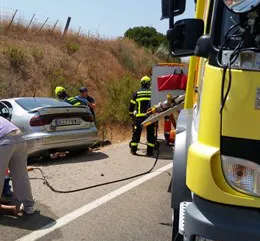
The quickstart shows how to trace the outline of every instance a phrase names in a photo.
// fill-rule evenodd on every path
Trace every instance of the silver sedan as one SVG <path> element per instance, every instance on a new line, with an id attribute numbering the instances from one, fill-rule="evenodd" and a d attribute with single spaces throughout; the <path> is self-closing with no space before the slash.
<path id="1" fill-rule="evenodd" d="M 0 100 L 9 108 L 11 122 L 21 129 L 27 142 L 28 150 L 28 156 L 30 157 L 39 156 L 46 153 L 52 152 L 77 150 L 82 149 L 86 149 L 98 141 L 98 135 L 92 114 L 87 106 L 74 107 L 67 103 L 51 98 L 27 97 L 25 98 L 17 98 Z"/>

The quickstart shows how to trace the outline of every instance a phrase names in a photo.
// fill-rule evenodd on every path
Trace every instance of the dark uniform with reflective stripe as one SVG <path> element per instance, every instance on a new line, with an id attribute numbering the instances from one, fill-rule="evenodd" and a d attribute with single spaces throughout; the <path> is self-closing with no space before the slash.
<path id="1" fill-rule="evenodd" d="M 135 121 L 133 130 L 133 134 L 131 144 L 131 151 L 134 155 L 135 154 L 137 150 L 138 144 L 140 141 L 141 134 L 142 132 L 142 128 L 141 123 L 147 118 L 146 114 L 147 110 L 151 107 L 151 90 L 148 88 L 142 88 L 133 94 L 133 98 L 130 102 L 129 113 L 132 117 L 133 116 L 136 109 L 137 113 L 135 116 Z M 153 150 L 155 146 L 154 128 L 154 124 L 150 124 L 152 125 L 147 126 L 147 140 L 148 144 L 147 148 L 147 152 L 148 156 L 153 154 Z"/>
<path id="2" fill-rule="evenodd" d="M 86 105 L 78 99 L 74 97 L 67 97 L 63 100 L 66 102 L 74 106 L 75 106 Z"/>

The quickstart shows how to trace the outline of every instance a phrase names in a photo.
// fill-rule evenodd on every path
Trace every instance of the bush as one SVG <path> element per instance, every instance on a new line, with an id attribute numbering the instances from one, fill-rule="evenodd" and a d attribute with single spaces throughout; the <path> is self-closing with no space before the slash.
<path id="1" fill-rule="evenodd" d="M 150 49 L 154 52 L 161 44 L 167 45 L 167 40 L 166 36 L 161 33 L 158 32 L 155 28 L 146 26 L 146 27 L 140 26 L 142 27 L 136 27 L 128 29 L 125 33 L 124 36 L 134 41 L 140 46 L 145 47 Z"/>
<path id="2" fill-rule="evenodd" d="M 73 96 L 78 95 L 79 87 L 79 83 L 81 87 L 83 85 L 83 81 L 81 79 L 76 81 L 78 84 L 72 84 L 69 80 L 73 79 L 72 78 L 71 76 L 66 75 L 65 70 L 62 68 L 55 68 L 51 69 L 44 73 L 49 84 L 48 85 L 49 89 L 50 87 L 50 95 L 54 97 L 55 97 L 55 95 L 54 91 L 57 86 L 61 86 L 65 88 L 69 96 Z"/>
<path id="3" fill-rule="evenodd" d="M 108 82 L 105 86 L 105 93 L 107 97 L 107 100 L 102 107 L 102 109 L 98 116 L 97 115 L 98 120 L 97 120 L 99 125 L 110 123 L 119 123 L 123 125 L 126 125 L 130 123 L 129 113 L 128 109 L 133 92 L 137 90 L 139 86 L 139 81 L 127 76 L 126 76 L 119 79 L 115 79 Z"/>
<path id="4" fill-rule="evenodd" d="M 63 86 L 65 83 L 65 78 L 62 70 L 60 69 L 52 69 L 48 71 L 47 76 L 47 80 L 49 81 L 52 95 L 55 96 L 54 91 L 57 86 Z"/>
<path id="5" fill-rule="evenodd" d="M 172 57 L 169 53 L 169 48 L 163 44 L 162 43 L 156 51 L 155 50 L 155 55 L 159 58 L 164 60 L 165 61 L 169 62 L 180 63 L 180 58 L 176 57 Z"/>
<path id="6" fill-rule="evenodd" d="M 69 55 L 71 55 L 79 51 L 80 45 L 73 41 L 67 41 L 65 44 L 65 46 Z"/>
<path id="7" fill-rule="evenodd" d="M 130 48 L 124 45 L 123 41 L 121 41 L 115 51 L 114 49 L 111 50 L 114 55 L 115 56 L 117 57 L 121 65 L 131 72 L 132 74 L 136 74 L 138 71 L 138 67 L 133 57 L 134 55 L 134 51 Z"/>
<path id="8" fill-rule="evenodd" d="M 26 59 L 27 59 L 25 54 L 24 53 L 20 48 L 16 47 L 10 47 L 3 53 L 6 55 L 7 55 L 9 61 L 12 68 L 17 71 L 20 70 L 21 66 L 22 66 L 26 63 Z"/>
<path id="9" fill-rule="evenodd" d="M 38 63 L 42 60 L 44 55 L 43 50 L 36 48 L 34 48 L 32 52 L 32 55 L 36 63 Z"/>

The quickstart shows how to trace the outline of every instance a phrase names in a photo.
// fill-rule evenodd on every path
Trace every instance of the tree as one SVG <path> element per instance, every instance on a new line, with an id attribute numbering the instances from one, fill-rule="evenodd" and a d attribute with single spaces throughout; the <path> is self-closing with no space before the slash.
<path id="1" fill-rule="evenodd" d="M 144 27 L 143 26 L 139 27 L 130 28 L 125 32 L 124 36 L 134 41 L 140 46 L 148 48 L 152 50 L 153 52 L 158 49 L 158 47 L 162 44 L 166 46 L 168 46 L 168 44 L 166 36 L 161 33 L 158 32 L 155 28 L 151 27 Z"/>

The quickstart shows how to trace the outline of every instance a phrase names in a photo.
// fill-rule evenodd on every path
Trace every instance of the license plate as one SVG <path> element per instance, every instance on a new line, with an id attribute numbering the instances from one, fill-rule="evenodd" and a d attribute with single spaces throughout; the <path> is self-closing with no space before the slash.
<path id="1" fill-rule="evenodd" d="M 57 126 L 67 126 L 76 125 L 80 125 L 82 122 L 82 120 L 77 118 L 72 118 L 68 119 L 56 119 L 55 121 Z"/>

